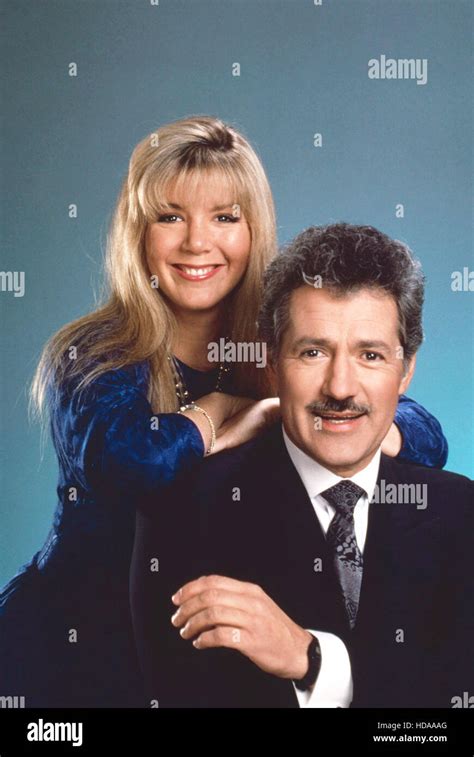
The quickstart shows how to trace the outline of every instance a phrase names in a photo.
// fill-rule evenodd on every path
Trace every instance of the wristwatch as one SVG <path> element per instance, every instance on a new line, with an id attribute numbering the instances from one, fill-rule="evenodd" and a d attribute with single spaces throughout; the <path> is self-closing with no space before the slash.
<path id="1" fill-rule="evenodd" d="M 297 689 L 304 691 L 314 686 L 320 671 L 321 663 L 321 651 L 318 639 L 312 633 L 312 639 L 308 647 L 307 653 L 308 657 L 308 669 L 303 678 L 293 681 Z"/>

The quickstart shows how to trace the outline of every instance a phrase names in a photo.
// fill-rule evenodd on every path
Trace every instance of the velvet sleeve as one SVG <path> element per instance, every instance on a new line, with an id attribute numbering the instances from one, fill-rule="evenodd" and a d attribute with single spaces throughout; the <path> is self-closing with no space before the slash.
<path id="1" fill-rule="evenodd" d="M 402 435 L 403 442 L 398 458 L 417 464 L 435 468 L 443 468 L 446 463 L 448 454 L 448 445 L 440 424 L 437 419 L 433 416 L 421 405 L 401 394 L 394 420 Z"/>
<path id="2" fill-rule="evenodd" d="M 204 444 L 198 428 L 188 417 L 175 413 L 154 413 L 146 395 L 146 388 L 138 381 L 134 370 L 128 367 L 104 373 L 80 394 L 63 389 L 52 413 L 52 435 L 65 478 L 78 481 L 86 492 L 101 490 L 107 492 L 129 490 L 146 494 L 175 479 L 178 473 L 204 456 Z"/>

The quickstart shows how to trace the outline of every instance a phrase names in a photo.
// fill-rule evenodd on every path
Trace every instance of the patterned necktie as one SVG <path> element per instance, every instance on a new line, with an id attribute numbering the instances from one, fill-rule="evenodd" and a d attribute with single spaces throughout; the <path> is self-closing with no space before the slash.
<path id="1" fill-rule="evenodd" d="M 356 503 L 366 492 L 348 478 L 321 493 L 322 497 L 334 507 L 336 511 L 330 524 L 326 536 L 326 540 L 332 551 L 335 569 L 340 584 L 351 629 L 353 629 L 356 621 L 362 577 L 363 563 L 363 558 L 356 541 L 353 514 Z"/>

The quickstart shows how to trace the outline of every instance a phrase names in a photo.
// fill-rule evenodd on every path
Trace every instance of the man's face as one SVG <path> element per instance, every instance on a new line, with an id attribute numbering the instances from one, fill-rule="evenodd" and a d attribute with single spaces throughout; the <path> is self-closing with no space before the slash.
<path id="1" fill-rule="evenodd" d="M 278 393 L 280 397 L 283 425 L 289 437 L 297 446 L 322 465 L 340 476 L 349 477 L 367 465 L 382 442 L 392 423 L 399 395 L 407 389 L 413 373 L 415 361 L 414 357 L 405 376 L 400 342 L 398 336 L 398 312 L 394 299 L 380 290 L 362 289 L 358 292 L 338 297 L 326 290 L 304 285 L 292 293 L 289 309 L 289 321 L 275 366 Z"/>

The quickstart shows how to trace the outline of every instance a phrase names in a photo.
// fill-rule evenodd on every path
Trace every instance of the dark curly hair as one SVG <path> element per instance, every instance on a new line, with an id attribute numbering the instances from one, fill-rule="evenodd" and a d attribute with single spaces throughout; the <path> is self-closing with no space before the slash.
<path id="1" fill-rule="evenodd" d="M 424 276 L 420 265 L 406 245 L 389 237 L 373 227 L 338 223 L 330 225 L 310 227 L 302 232 L 279 253 L 269 265 L 264 276 L 264 294 L 258 322 L 260 337 L 265 341 L 270 352 L 274 357 L 278 356 L 283 335 L 288 324 L 290 296 L 294 290 L 321 277 L 321 286 L 339 296 L 365 288 L 382 289 L 393 297 L 397 305 L 399 320 L 399 337 L 403 350 L 405 368 L 411 358 L 415 354 L 423 340 L 422 319 L 422 309 L 424 297 Z"/>

